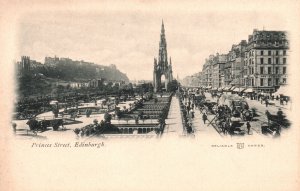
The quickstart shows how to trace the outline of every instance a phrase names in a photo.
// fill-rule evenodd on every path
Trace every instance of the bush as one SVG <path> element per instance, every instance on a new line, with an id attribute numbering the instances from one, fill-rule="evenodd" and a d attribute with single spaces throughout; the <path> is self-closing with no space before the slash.
<path id="1" fill-rule="evenodd" d="M 77 129 L 73 130 L 76 135 L 80 135 L 79 134 L 81 130 L 79 128 L 75 128 Z"/>
<path id="2" fill-rule="evenodd" d="M 254 116 L 257 116 L 257 109 L 254 107 L 251 108 L 251 110 L 254 118 Z"/>
<path id="3" fill-rule="evenodd" d="M 105 121 L 103 122 L 107 123 L 111 123 L 112 115 L 111 117 L 111 113 L 110 115 L 107 111 L 104 115 L 104 119 Z"/>

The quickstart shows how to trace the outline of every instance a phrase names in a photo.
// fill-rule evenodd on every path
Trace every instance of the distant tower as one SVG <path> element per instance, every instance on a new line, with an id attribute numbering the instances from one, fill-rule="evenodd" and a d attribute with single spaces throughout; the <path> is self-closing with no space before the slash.
<path id="1" fill-rule="evenodd" d="M 167 90 L 167 84 L 173 80 L 172 68 L 171 57 L 170 60 L 170 64 L 168 64 L 167 48 L 167 44 L 165 36 L 165 33 L 164 24 L 162 20 L 161 32 L 160 36 L 159 49 L 158 62 L 156 58 L 154 58 L 154 62 L 153 79 L 154 92 L 156 92 L 160 90 L 161 86 L 161 76 L 164 75 L 166 80 L 165 81 L 165 87 Z"/>
<path id="2" fill-rule="evenodd" d="M 24 72 L 29 72 L 30 70 L 30 57 L 26 56 L 22 56 L 21 59 L 21 64 L 20 62 L 21 66 L 21 71 Z"/>

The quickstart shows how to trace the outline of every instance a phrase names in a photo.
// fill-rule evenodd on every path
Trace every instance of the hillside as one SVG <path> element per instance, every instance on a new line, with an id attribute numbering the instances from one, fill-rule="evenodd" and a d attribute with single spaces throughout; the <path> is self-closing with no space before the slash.
<path id="1" fill-rule="evenodd" d="M 97 64 L 80 61 L 74 61 L 70 59 L 58 59 L 53 62 L 45 62 L 45 64 L 32 65 L 29 72 L 19 68 L 18 82 L 18 86 L 19 96 L 22 97 L 47 95 L 69 91 L 70 87 L 66 85 L 72 82 L 87 82 L 93 79 L 101 79 L 105 81 L 123 81 L 128 84 L 129 80 L 125 73 L 123 73 L 117 69 L 115 65 L 108 66 L 98 65 Z M 66 88 L 63 87 L 62 84 L 65 84 Z"/>
<path id="2" fill-rule="evenodd" d="M 44 74 L 46 77 L 57 78 L 68 81 L 83 81 L 93 79 L 97 79 L 101 78 L 107 80 L 118 81 L 122 81 L 129 82 L 129 80 L 127 76 L 116 68 L 114 65 L 108 66 L 98 65 L 93 63 L 83 62 L 68 60 L 67 61 L 63 60 L 59 60 L 58 62 L 53 65 L 45 64 L 40 67 L 36 68 L 35 71 L 36 72 Z"/>

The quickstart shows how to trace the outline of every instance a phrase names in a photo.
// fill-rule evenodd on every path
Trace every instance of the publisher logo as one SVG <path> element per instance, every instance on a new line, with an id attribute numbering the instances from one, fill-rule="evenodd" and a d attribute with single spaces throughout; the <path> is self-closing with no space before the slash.
<path id="1" fill-rule="evenodd" d="M 243 149 L 244 147 L 244 143 L 237 143 L 237 149 Z"/>

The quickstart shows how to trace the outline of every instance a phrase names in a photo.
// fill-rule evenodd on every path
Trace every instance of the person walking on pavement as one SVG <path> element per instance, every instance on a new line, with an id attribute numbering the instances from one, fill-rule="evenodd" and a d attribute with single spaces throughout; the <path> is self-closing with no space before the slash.
<path id="1" fill-rule="evenodd" d="M 202 118 L 205 125 L 206 119 L 207 121 L 207 117 L 206 113 L 203 113 Z"/>
<path id="2" fill-rule="evenodd" d="M 249 121 L 247 121 L 246 126 L 247 126 L 248 134 L 249 135 L 250 134 L 250 130 L 251 126 Z"/>
<path id="3" fill-rule="evenodd" d="M 194 118 L 194 112 L 193 107 L 190 112 L 191 114 L 191 118 Z"/>
<path id="4" fill-rule="evenodd" d="M 187 112 L 189 115 L 190 109 L 190 105 L 187 105 Z"/>
<path id="5" fill-rule="evenodd" d="M 282 108 L 279 108 L 277 114 L 277 116 L 278 124 L 282 124 L 284 119 L 284 115 L 281 109 Z"/>
<path id="6" fill-rule="evenodd" d="M 268 100 L 268 99 L 265 99 L 265 104 L 267 108 L 269 103 Z"/>
<path id="7" fill-rule="evenodd" d="M 16 134 L 17 128 L 17 124 L 13 122 L 12 121 L 12 126 L 14 134 Z"/>
<path id="8" fill-rule="evenodd" d="M 266 114 L 268 121 L 268 126 L 270 123 L 270 119 L 271 115 L 269 111 L 267 109 L 265 113 Z"/>

